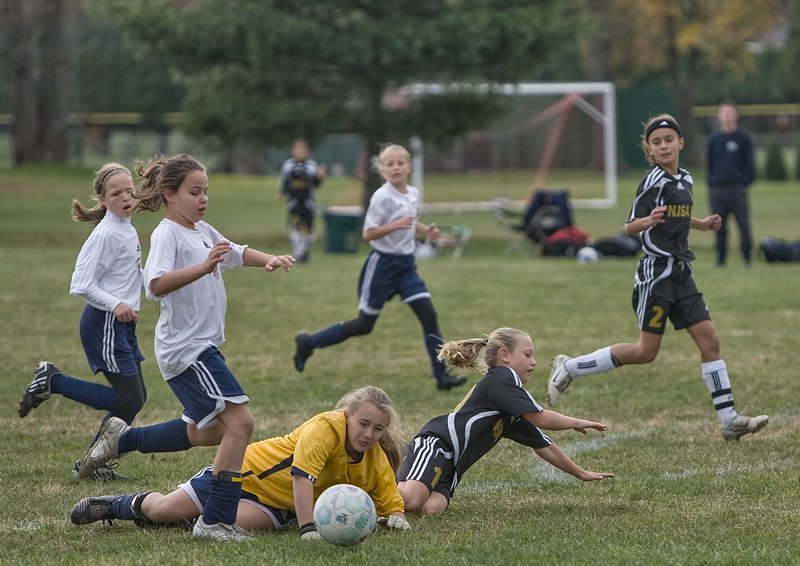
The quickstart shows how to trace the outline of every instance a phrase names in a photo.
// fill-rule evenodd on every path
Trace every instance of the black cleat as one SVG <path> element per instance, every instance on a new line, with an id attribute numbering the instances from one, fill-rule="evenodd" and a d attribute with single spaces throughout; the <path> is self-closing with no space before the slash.
<path id="1" fill-rule="evenodd" d="M 72 523 L 76 525 L 84 525 L 99 521 L 107 522 L 110 526 L 116 517 L 113 514 L 112 503 L 117 496 L 101 496 L 99 497 L 89 497 L 82 499 L 73 507 L 70 518 Z"/>
<path id="2" fill-rule="evenodd" d="M 31 410 L 37 407 L 44 401 L 51 397 L 51 376 L 62 373 L 52 363 L 44 361 L 40 363 L 34 373 L 35 376 L 32 382 L 26 387 L 18 407 L 19 416 L 23 418 L 29 414 Z"/>
<path id="3" fill-rule="evenodd" d="M 467 375 L 462 375 L 454 376 L 448 373 L 444 373 L 441 377 L 436 378 L 437 389 L 441 391 L 447 391 L 454 387 L 460 386 L 466 383 L 467 379 Z"/>
<path id="4" fill-rule="evenodd" d="M 128 481 L 131 479 L 126 476 L 115 471 L 114 471 L 119 465 L 119 461 L 113 461 L 99 467 L 90 474 L 89 477 L 94 480 L 99 482 L 110 481 Z M 79 479 L 79 473 L 81 466 L 81 461 L 76 461 L 72 471 L 72 475 L 73 479 Z"/>
<path id="5" fill-rule="evenodd" d="M 309 346 L 310 336 L 307 332 L 301 331 L 296 334 L 295 337 L 296 349 L 293 358 L 294 365 L 297 371 L 302 372 L 304 371 L 306 361 L 313 353 L 313 348 Z"/>

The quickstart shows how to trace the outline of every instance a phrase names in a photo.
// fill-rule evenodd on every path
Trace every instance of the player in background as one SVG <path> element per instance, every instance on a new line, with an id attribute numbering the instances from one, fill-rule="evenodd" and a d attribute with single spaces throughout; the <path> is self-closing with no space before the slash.
<path id="1" fill-rule="evenodd" d="M 194 536 L 219 540 L 243 540 L 249 537 L 233 526 L 241 490 L 241 463 L 253 430 L 253 418 L 247 407 L 248 397 L 227 366 L 219 349 L 223 343 L 227 299 L 222 275 L 225 270 L 242 266 L 261 267 L 269 273 L 280 268 L 288 272 L 294 261 L 294 257 L 270 255 L 229 241 L 203 219 L 208 208 L 208 178 L 204 167 L 191 156 L 183 154 L 172 157 L 160 156 L 146 167 L 139 161 L 135 171 L 143 179 L 133 194 L 138 200 L 136 210 L 158 211 L 165 204 L 167 213 L 151 235 L 151 247 L 144 271 L 145 296 L 161 303 L 155 334 L 154 350 L 159 369 L 184 408 L 182 418 L 146 427 L 133 428 L 120 419 L 111 416 L 101 428 L 98 438 L 83 458 L 79 473 L 84 478 L 106 462 L 133 451 L 145 453 L 181 451 L 194 446 L 219 446 L 214 461 L 208 496 L 203 515 L 194 526 Z"/>
<path id="2" fill-rule="evenodd" d="M 439 353 L 440 359 L 459 368 L 469 368 L 485 374 L 451 413 L 433 418 L 422 427 L 408 447 L 398 476 L 399 488 L 407 511 L 438 515 L 445 513 L 457 486 L 469 468 L 505 437 L 533 449 L 537 455 L 555 467 L 584 481 L 592 481 L 615 477 L 610 473 L 600 473 L 583 470 L 539 429 L 559 430 L 574 429 L 583 434 L 590 428 L 605 432 L 606 424 L 566 416 L 542 408 L 523 387 L 536 365 L 532 340 L 523 330 L 503 327 L 495 330 L 486 337 L 454 341 L 444 344 Z M 484 350 L 483 360 L 478 356 Z"/>
<path id="3" fill-rule="evenodd" d="M 410 154 L 403 146 L 388 144 L 372 161 L 372 166 L 387 180 L 372 196 L 364 220 L 362 239 L 370 244 L 372 248 L 363 265 L 358 284 L 358 318 L 337 323 L 313 334 L 301 331 L 295 336 L 296 350 L 293 359 L 296 370 L 302 372 L 308 359 L 315 349 L 339 344 L 351 337 L 370 334 L 385 303 L 395 295 L 400 295 L 402 301 L 410 306 L 422 325 L 424 341 L 438 389 L 447 390 L 466 383 L 466 375 L 452 376 L 447 371 L 446 365 L 437 359 L 437 350 L 443 342 L 430 293 L 418 272 L 415 262 L 416 234 L 424 234 L 432 243 L 438 239 L 439 231 L 434 223 L 427 225 L 418 221 L 420 192 L 416 187 L 407 185 L 412 166 Z"/>
<path id="4" fill-rule="evenodd" d="M 720 215 L 713 214 L 702 219 L 691 217 L 693 201 L 693 179 L 688 171 L 679 167 L 679 156 L 685 142 L 678 124 L 668 113 L 650 119 L 645 125 L 642 141 L 642 148 L 650 165 L 639 186 L 624 230 L 627 235 L 641 235 L 644 256 L 640 258 L 636 274 L 632 302 L 638 321 L 640 331 L 638 343 L 618 343 L 575 358 L 561 354 L 555 357 L 547 388 L 548 401 L 553 407 L 573 379 L 610 371 L 627 364 L 643 364 L 655 361 L 669 319 L 676 330 L 686 329 L 698 347 L 701 357 L 701 372 L 721 424 L 722 435 L 727 440 L 738 440 L 743 435 L 756 432 L 768 424 L 768 415 L 751 417 L 735 412 L 731 384 L 725 361 L 720 356 L 720 342 L 705 302 L 695 283 L 691 261 L 696 258 L 688 244 L 689 229 L 718 230 L 721 224 Z"/>
<path id="5" fill-rule="evenodd" d="M 314 223 L 316 211 L 315 194 L 326 174 L 326 166 L 311 159 L 308 144 L 304 139 L 296 139 L 292 144 L 290 152 L 291 157 L 282 163 L 278 184 L 279 196 L 285 200 L 288 213 L 288 221 L 293 252 L 298 262 L 303 263 L 308 261 L 310 247 L 316 238 Z"/>
<path id="6" fill-rule="evenodd" d="M 349 392 L 339 401 L 334 410 L 316 415 L 287 435 L 254 442 L 247 447 L 242 468 L 242 496 L 238 504 L 236 527 L 245 531 L 278 531 L 292 524 L 299 524 L 299 534 L 305 540 L 320 540 L 312 519 L 314 502 L 326 488 L 344 483 L 358 486 L 367 492 L 375 504 L 378 515 L 387 518 L 386 527 L 400 531 L 411 529 L 405 518 L 403 503 L 395 481 L 395 472 L 400 463 L 402 442 L 397 415 L 392 400 L 379 388 L 368 386 Z M 200 516 L 208 502 L 212 468 L 207 466 L 169 495 L 144 491 L 133 495 L 89 497 L 78 502 L 72 510 L 71 521 L 79 525 L 105 520 L 134 520 L 140 527 L 155 524 L 180 524 Z"/>
<path id="7" fill-rule="evenodd" d="M 142 291 L 141 250 L 137 233 L 130 220 L 136 203 L 132 195 L 134 187 L 130 170 L 117 163 L 107 163 L 96 172 L 93 183 L 95 207 L 87 208 L 75 199 L 72 203 L 72 219 L 90 224 L 93 230 L 81 248 L 71 280 L 70 295 L 83 297 L 86 303 L 80 321 L 80 337 L 91 371 L 95 374 L 102 372 L 110 386 L 65 375 L 51 362 L 41 362 L 36 370 L 34 379 L 26 388 L 18 407 L 19 415 L 23 418 L 55 393 L 96 409 L 107 411 L 106 419 L 114 415 L 129 425 L 141 409 L 146 399 L 146 389 L 140 365 L 143 360 L 135 334 Z M 110 469 L 114 465 L 97 467 L 89 476 L 98 481 L 127 479 Z M 76 462 L 72 471 L 75 478 L 81 462 Z"/>
<path id="8" fill-rule="evenodd" d="M 716 234 L 717 266 L 726 265 L 727 247 L 727 220 L 730 213 L 734 216 L 738 226 L 740 237 L 740 248 L 745 265 L 750 265 L 752 242 L 749 206 L 749 187 L 755 179 L 756 174 L 753 141 L 751 135 L 738 125 L 738 111 L 736 103 L 730 100 L 725 100 L 719 104 L 717 115 L 720 129 L 710 136 L 707 145 L 707 176 L 711 209 L 712 213 L 719 214 L 721 219 L 721 226 Z"/>

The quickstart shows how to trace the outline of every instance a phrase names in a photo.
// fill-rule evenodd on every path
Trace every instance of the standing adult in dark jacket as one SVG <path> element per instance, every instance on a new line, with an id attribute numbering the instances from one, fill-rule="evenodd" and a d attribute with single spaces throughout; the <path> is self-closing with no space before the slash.
<path id="1" fill-rule="evenodd" d="M 709 137 L 707 149 L 707 176 L 712 214 L 720 214 L 722 226 L 716 234 L 717 266 L 724 266 L 726 262 L 727 246 L 727 233 L 726 222 L 729 214 L 734 214 L 740 233 L 740 246 L 745 264 L 749 265 L 751 261 L 752 238 L 751 234 L 748 190 L 755 178 L 754 153 L 753 142 L 750 134 L 738 126 L 738 111 L 735 102 L 727 100 L 721 103 L 718 109 L 719 130 Z"/>

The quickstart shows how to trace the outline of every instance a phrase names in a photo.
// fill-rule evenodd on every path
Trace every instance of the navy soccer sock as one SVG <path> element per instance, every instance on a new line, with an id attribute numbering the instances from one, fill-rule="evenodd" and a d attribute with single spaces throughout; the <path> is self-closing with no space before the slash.
<path id="1" fill-rule="evenodd" d="M 241 492 L 241 472 L 222 472 L 213 476 L 210 484 L 209 497 L 204 507 L 203 517 L 206 524 L 218 523 L 231 524 L 235 523 Z"/>
<path id="2" fill-rule="evenodd" d="M 99 410 L 111 410 L 113 406 L 115 395 L 114 389 L 108 386 L 93 382 L 86 381 L 62 374 L 54 374 L 51 379 L 51 391 L 72 400 Z"/>
<path id="3" fill-rule="evenodd" d="M 143 453 L 174 452 L 187 450 L 193 446 L 188 437 L 187 423 L 179 418 L 162 423 L 144 427 L 131 428 L 119 441 L 119 450 L 120 454 L 136 451 Z"/>

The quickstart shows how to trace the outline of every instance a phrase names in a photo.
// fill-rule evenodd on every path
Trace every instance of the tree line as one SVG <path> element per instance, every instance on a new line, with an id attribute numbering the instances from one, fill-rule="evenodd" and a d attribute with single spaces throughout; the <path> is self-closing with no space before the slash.
<path id="1" fill-rule="evenodd" d="M 799 87 L 792 74 L 800 57 L 800 6 L 797 0 L 693 0 L 669 3 L 652 0 L 408 0 L 399 3 L 376 0 L 73 0 L 0 0 L 0 59 L 5 72 L 0 81 L 0 110 L 13 113 L 14 163 L 67 160 L 67 112 L 135 111 L 150 115 L 184 111 L 186 132 L 201 138 L 212 137 L 225 148 L 238 144 L 279 145 L 301 135 L 312 142 L 331 132 L 358 132 L 371 147 L 379 141 L 417 135 L 442 144 L 503 114 L 508 102 L 493 93 L 466 88 L 439 96 L 415 97 L 400 104 L 388 105 L 386 93 L 415 82 L 474 84 L 543 81 L 613 81 L 620 87 L 659 83 L 669 89 L 690 148 L 697 133 L 689 108 L 734 96 L 740 103 L 797 101 Z M 779 42 L 771 39 L 776 30 L 785 32 Z M 379 179 L 367 178 L 367 188 L 377 186 Z"/>

